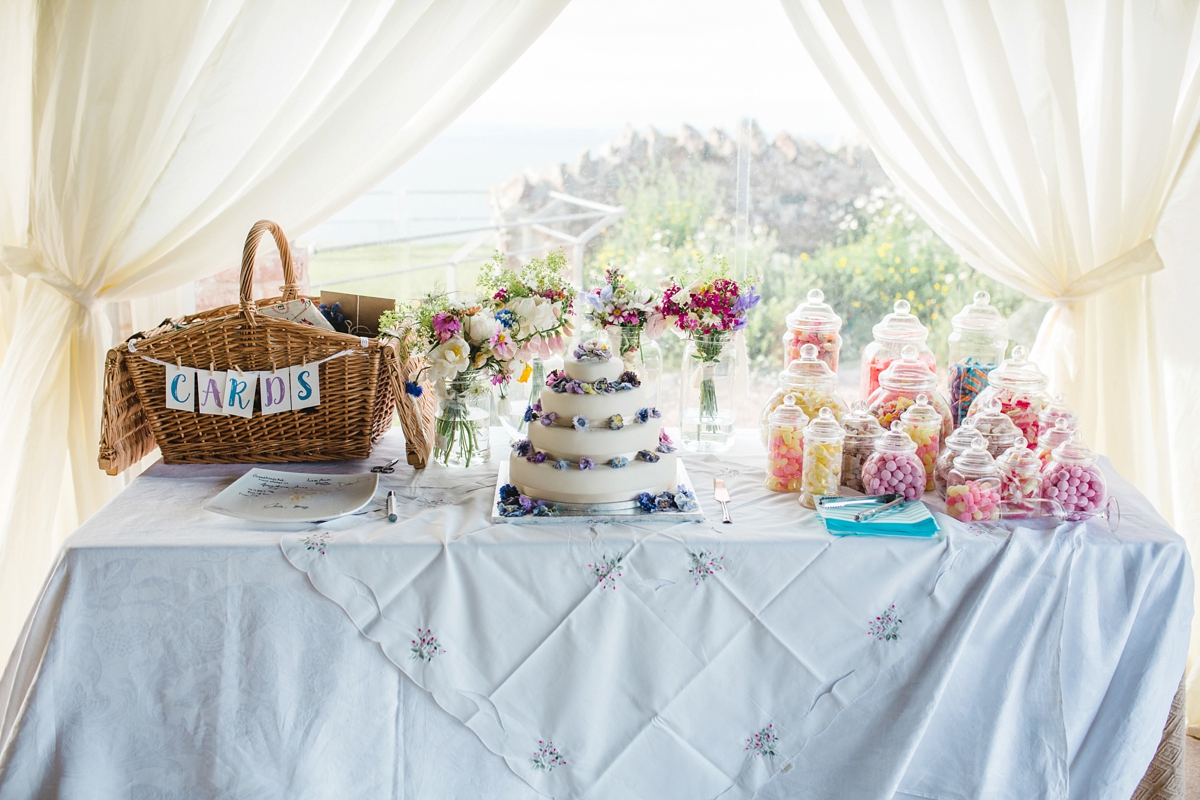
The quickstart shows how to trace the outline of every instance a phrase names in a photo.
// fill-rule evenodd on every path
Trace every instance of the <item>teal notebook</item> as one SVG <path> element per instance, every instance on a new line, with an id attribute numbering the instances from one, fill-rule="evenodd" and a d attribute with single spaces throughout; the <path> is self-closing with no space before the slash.
<path id="1" fill-rule="evenodd" d="M 870 503 L 825 509 L 818 504 L 817 513 L 830 533 L 835 536 L 858 535 L 878 535 L 931 537 L 939 532 L 939 526 L 923 502 L 916 500 L 905 503 L 901 508 L 862 522 L 854 521 L 855 514 L 874 508 Z"/>

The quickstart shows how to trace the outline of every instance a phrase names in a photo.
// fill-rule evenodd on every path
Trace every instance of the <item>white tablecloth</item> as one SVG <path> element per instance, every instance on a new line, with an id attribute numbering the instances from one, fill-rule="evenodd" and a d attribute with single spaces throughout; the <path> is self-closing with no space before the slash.
<path id="1" fill-rule="evenodd" d="M 1125 516 L 1115 536 L 1098 524 L 1064 526 L 1056 531 L 963 526 L 939 516 L 947 534 L 935 540 L 833 539 L 790 497 L 761 491 L 761 453 L 748 434 L 732 456 L 686 459 L 698 489 L 722 471 L 733 491 L 735 524 L 492 526 L 487 522 L 495 469 L 400 471 L 383 482 L 401 493 L 403 522 L 391 525 L 374 513 L 325 525 L 273 529 L 205 513 L 199 507 L 245 468 L 156 466 L 71 537 L 0 684 L 0 799 L 34 797 L 537 797 L 737 797 L 1016 797 L 1129 798 L 1153 754 L 1185 661 L 1192 575 L 1183 543 L 1130 486 L 1108 471 Z M 880 639 L 873 625 L 894 604 L 899 623 Z M 419 630 L 436 636 L 436 644 L 413 648 Z M 697 581 L 692 552 L 713 571 Z M 370 464 L 401 448 L 389 438 Z M 713 520 L 710 492 L 699 494 Z"/>

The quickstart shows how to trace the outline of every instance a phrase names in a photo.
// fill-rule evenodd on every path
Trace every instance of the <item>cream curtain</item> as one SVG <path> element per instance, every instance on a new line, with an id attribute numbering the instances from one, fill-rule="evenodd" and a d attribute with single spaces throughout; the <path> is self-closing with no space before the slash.
<path id="1" fill-rule="evenodd" d="M 1123 0 L 781 0 L 800 37 L 893 180 L 933 228 L 973 267 L 1052 305 L 1039 332 L 1033 356 L 1080 413 L 1085 436 L 1172 519 L 1176 505 L 1196 503 L 1195 474 L 1179 472 L 1200 448 L 1200 427 L 1169 424 L 1167 387 L 1151 284 L 1164 282 L 1164 263 L 1155 244 L 1157 226 L 1196 147 L 1200 117 L 1200 34 L 1195 0 L 1156 2 Z M 1195 257 L 1173 268 L 1195 274 Z M 1200 705 L 1192 703 L 1193 722 L 1200 721 Z M 1170 336 L 1193 336 L 1181 325 Z M 1199 542 L 1200 531 L 1182 531 Z"/>
<path id="2" fill-rule="evenodd" d="M 0 577 L 0 653 L 7 654 L 64 535 L 109 498 L 119 483 L 101 474 L 96 464 L 102 363 L 111 335 L 105 304 L 158 294 L 237 263 L 246 231 L 259 217 L 276 220 L 292 235 L 301 234 L 377 183 L 423 146 L 482 93 L 552 21 L 567 0 L 105 0 L 0 0 L 0 358 Z"/>

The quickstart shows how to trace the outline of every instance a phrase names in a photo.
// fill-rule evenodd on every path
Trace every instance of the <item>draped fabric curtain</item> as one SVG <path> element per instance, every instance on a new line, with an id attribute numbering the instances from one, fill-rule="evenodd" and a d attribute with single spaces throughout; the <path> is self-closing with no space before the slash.
<path id="1" fill-rule="evenodd" d="M 893 180 L 931 226 L 973 267 L 1037 299 L 1052 301 L 1034 347 L 1034 358 L 1080 413 L 1084 437 L 1150 496 L 1170 520 L 1175 503 L 1195 502 L 1195 496 L 1173 497 L 1172 469 L 1200 448 L 1200 433 L 1195 425 L 1182 437 L 1169 437 L 1151 285 L 1164 266 L 1155 244 L 1156 227 L 1197 145 L 1200 116 L 1200 38 L 1195 1 L 1077 0 L 781 0 L 801 39 Z M 1195 271 L 1194 261 L 1176 268 Z"/>
<path id="2" fill-rule="evenodd" d="M 273 219 L 294 236 L 319 223 L 397 168 L 473 102 L 553 20 L 567 0 L 225 0 L 150 2 L 139 0 L 0 0 L 0 376 L 0 594 L 0 653 L 7 654 L 64 535 L 107 500 L 120 484 L 97 469 L 102 365 L 112 335 L 105 305 L 164 292 L 237 263 L 246 231 L 259 218 Z"/>

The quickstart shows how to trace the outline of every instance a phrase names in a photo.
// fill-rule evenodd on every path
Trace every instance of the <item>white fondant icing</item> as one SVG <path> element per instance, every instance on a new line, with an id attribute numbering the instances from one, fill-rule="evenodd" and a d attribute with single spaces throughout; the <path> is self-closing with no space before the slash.
<path id="1" fill-rule="evenodd" d="M 631 460 L 625 468 L 615 469 L 599 462 L 590 470 L 579 470 L 576 466 L 563 470 L 554 469 L 549 463 L 533 464 L 514 454 L 510 457 L 510 481 L 526 496 L 549 501 L 585 504 L 619 502 L 633 500 L 642 492 L 657 493 L 675 488 L 677 466 L 675 453 L 661 455 L 659 462 L 651 463 Z"/>
<path id="2" fill-rule="evenodd" d="M 616 392 L 611 394 L 581 395 L 554 392 L 548 388 L 542 390 L 540 397 L 543 412 L 554 412 L 562 419 L 570 419 L 579 414 L 591 419 L 607 418 L 613 414 L 619 413 L 628 420 L 639 410 L 648 406 L 649 396 L 648 388 L 644 385 L 626 391 Z"/>
<path id="3" fill-rule="evenodd" d="M 652 420 L 646 424 L 628 424 L 620 430 L 594 429 L 579 431 L 570 428 L 554 426 L 544 426 L 534 423 L 529 426 L 528 439 L 536 449 L 558 457 L 577 460 L 580 455 L 592 458 L 598 463 L 618 455 L 631 455 L 640 450 L 654 450 L 658 443 L 661 420 Z"/>
<path id="4" fill-rule="evenodd" d="M 606 361 L 579 361 L 569 356 L 565 359 L 564 370 L 570 378 L 584 382 L 593 382 L 601 378 L 614 381 L 623 373 L 624 367 L 620 358 L 613 357 Z"/>

